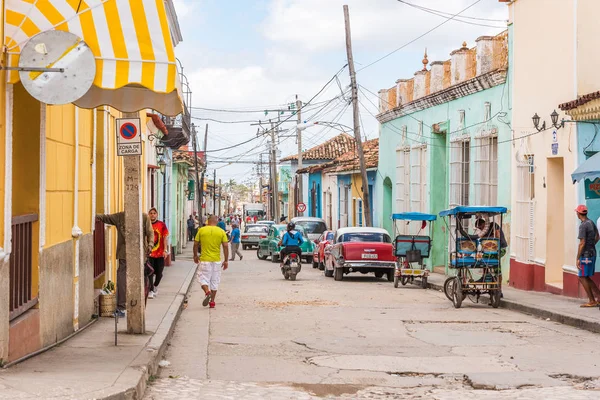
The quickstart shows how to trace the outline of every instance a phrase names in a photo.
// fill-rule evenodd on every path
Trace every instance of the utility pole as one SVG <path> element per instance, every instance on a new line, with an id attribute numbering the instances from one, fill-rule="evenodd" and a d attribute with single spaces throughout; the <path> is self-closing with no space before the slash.
<path id="1" fill-rule="evenodd" d="M 303 168 L 302 139 L 302 132 L 299 126 L 302 122 L 301 113 L 302 101 L 298 100 L 298 96 L 296 94 L 297 124 L 298 122 L 297 129 L 298 155 L 298 169 Z M 298 197 L 296 200 L 296 204 L 303 202 L 303 187 L 302 182 L 304 176 L 296 174 L 296 178 L 298 181 Z M 294 212 L 296 216 L 302 216 L 302 212 L 297 211 L 297 206 Z"/>
<path id="2" fill-rule="evenodd" d="M 141 156 L 123 156 L 125 189 L 124 195 L 125 234 L 126 244 L 126 293 L 127 333 L 145 334 L 145 316 L 143 260 L 143 240 L 141 198 L 142 194 L 141 169 Z M 123 118 L 139 118 L 139 113 L 123 113 Z"/>
<path id="3" fill-rule="evenodd" d="M 216 169 L 214 170 L 213 179 L 213 215 L 216 215 L 216 209 L 217 211 L 216 204 Z"/>
<path id="4" fill-rule="evenodd" d="M 218 208 L 219 212 L 218 215 L 221 216 L 222 214 L 222 186 L 221 179 L 219 179 L 219 204 Z"/>
<path id="5" fill-rule="evenodd" d="M 272 190 L 273 202 L 273 206 L 272 210 L 273 216 L 272 220 L 276 221 L 279 216 L 278 209 L 278 202 L 279 204 L 278 195 L 278 182 L 276 160 L 277 156 L 276 151 L 276 144 L 275 139 L 276 135 L 274 123 L 271 120 L 271 134 L 272 146 L 271 150 L 272 164 L 272 181 L 273 185 Z"/>
<path id="6" fill-rule="evenodd" d="M 258 175 L 259 173 L 259 202 L 264 204 L 263 193 L 263 178 L 262 163 L 263 165 L 262 152 L 259 156 Z"/>
<path id="7" fill-rule="evenodd" d="M 200 196 L 199 205 L 199 221 L 201 227 L 202 225 L 204 211 L 203 207 L 204 203 L 204 190 L 205 174 L 207 166 L 207 152 L 206 154 L 207 146 L 208 128 L 208 124 L 206 124 L 205 130 L 204 145 L 203 150 L 204 148 L 204 165 L 199 186 L 199 198 Z"/>
<path id="8" fill-rule="evenodd" d="M 196 125 L 192 124 L 193 144 L 194 158 L 195 170 L 196 184 L 197 186 L 196 191 L 197 197 L 198 212 L 201 216 L 202 210 L 202 199 L 203 187 L 200 187 L 201 183 L 199 176 L 198 150 Z"/>
<path id="9" fill-rule="evenodd" d="M 347 56 L 351 82 L 354 129 L 354 133 L 360 164 L 362 179 L 363 207 L 366 226 L 370 227 L 372 226 L 370 198 L 369 191 L 368 179 L 362 143 L 360 133 L 359 107 L 358 104 L 358 92 L 356 80 L 356 74 L 353 59 L 351 37 L 349 14 L 348 6 L 344 5 L 343 7 L 345 23 L 346 43 Z"/>

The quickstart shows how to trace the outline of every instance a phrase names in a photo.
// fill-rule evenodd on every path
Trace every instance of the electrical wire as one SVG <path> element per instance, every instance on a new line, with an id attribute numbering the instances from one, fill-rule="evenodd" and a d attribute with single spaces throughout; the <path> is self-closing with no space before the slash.
<path id="1" fill-rule="evenodd" d="M 458 16 L 453 19 L 454 21 L 477 26 L 489 27 L 493 28 L 504 29 L 505 27 L 500 26 L 481 23 L 466 21 L 463 19 L 468 19 L 475 20 L 493 22 L 506 22 L 505 20 L 491 19 L 462 16 L 458 17 Z M 442 17 L 443 18 L 447 18 L 453 14 L 446 12 L 429 8 L 428 8 L 407 2 L 403 0 L 396 0 L 399 2 L 406 5 L 430 14 Z"/>
<path id="2" fill-rule="evenodd" d="M 462 10 L 448 18 L 444 21 L 430 29 L 424 33 L 411 40 L 398 48 L 390 52 L 376 60 L 357 70 L 359 72 L 385 59 L 390 56 L 420 39 L 449 22 L 461 14 L 477 4 L 483 0 L 476 0 L 476 1 Z"/>
<path id="3" fill-rule="evenodd" d="M 305 104 L 308 105 L 322 93 L 336 78 L 347 66 L 347 64 L 345 64 L 315 95 Z M 258 136 L 252 138 L 238 144 L 234 146 L 230 146 L 222 148 L 210 150 L 206 150 L 206 153 L 212 153 L 231 149 L 250 142 L 255 140 L 260 137 Z M 283 120 L 278 122 L 277 125 L 271 127 L 271 129 L 276 129 L 295 115 L 293 114 Z M 195 116 L 191 118 L 196 118 Z"/>

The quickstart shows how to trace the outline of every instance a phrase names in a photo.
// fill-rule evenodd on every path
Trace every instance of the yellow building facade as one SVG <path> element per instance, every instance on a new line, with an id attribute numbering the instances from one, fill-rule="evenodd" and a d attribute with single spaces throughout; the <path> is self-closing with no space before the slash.
<path id="1" fill-rule="evenodd" d="M 92 10 L 86 2 L 68 1 L 68 7 L 56 7 L 64 0 L 43 0 L 23 2 L 15 0 L 2 0 L 0 32 L 5 41 L 0 62 L 3 67 L 18 65 L 21 49 L 32 36 L 55 29 L 71 32 L 86 42 L 96 59 L 96 77 L 90 90 L 73 104 L 47 105 L 33 98 L 23 87 L 16 71 L 0 70 L 0 199 L 4 206 L 0 216 L 0 365 L 16 361 L 29 354 L 52 345 L 91 323 L 98 311 L 97 300 L 101 288 L 109 280 L 116 281 L 116 230 L 96 221 L 96 214 L 123 211 L 124 175 L 123 159 L 116 154 L 116 119 L 122 116 L 121 110 L 130 113 L 139 110 L 143 153 L 140 171 L 141 193 L 147 193 L 148 151 L 153 149 L 148 140 L 146 108 L 173 116 L 181 112 L 183 107 L 174 49 L 181 37 L 172 0 L 144 3 L 138 0 L 116 4 L 117 0 L 106 0 Z M 126 18 L 135 25 L 133 30 L 123 31 L 121 18 Z M 150 201 L 143 195 L 141 208 L 146 211 Z M 158 17 L 157 24 L 149 24 L 149 14 Z M 35 22 L 28 16 L 36 14 Z"/>

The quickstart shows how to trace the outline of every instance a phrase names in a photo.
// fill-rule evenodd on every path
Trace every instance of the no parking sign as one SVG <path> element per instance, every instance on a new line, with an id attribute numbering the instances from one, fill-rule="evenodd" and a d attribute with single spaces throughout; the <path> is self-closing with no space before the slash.
<path id="1" fill-rule="evenodd" d="M 140 118 L 122 118 L 116 119 L 117 127 L 117 155 L 119 156 L 142 155 L 142 144 L 140 126 Z"/>

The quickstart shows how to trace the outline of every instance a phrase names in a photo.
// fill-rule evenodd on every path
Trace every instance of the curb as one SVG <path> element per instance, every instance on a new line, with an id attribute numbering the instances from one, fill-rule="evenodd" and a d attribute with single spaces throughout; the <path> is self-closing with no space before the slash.
<path id="1" fill-rule="evenodd" d="M 183 309 L 184 302 L 188 294 L 198 267 L 191 269 L 180 288 L 163 319 L 148 342 L 135 359 L 124 372 L 115 383 L 115 388 L 119 388 L 117 393 L 107 394 L 104 396 L 95 397 L 94 400 L 139 400 L 143 398 L 149 378 L 157 372 L 158 368 L 158 364 L 162 358 L 167 348 L 167 344 L 171 338 L 178 320 Z M 137 382 L 132 385 L 132 381 Z"/>
<path id="2" fill-rule="evenodd" d="M 508 299 L 501 299 L 500 307 L 510 310 L 533 316 L 544 319 L 548 319 L 554 322 L 560 323 L 569 326 L 589 331 L 595 333 L 600 333 L 600 323 L 595 321 L 591 321 L 565 314 L 542 309 L 542 308 L 537 307 L 524 304 Z M 429 283 L 428 288 L 433 290 L 442 291 L 443 293 L 443 284 L 433 283 Z"/>

